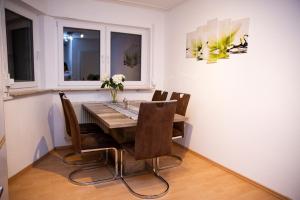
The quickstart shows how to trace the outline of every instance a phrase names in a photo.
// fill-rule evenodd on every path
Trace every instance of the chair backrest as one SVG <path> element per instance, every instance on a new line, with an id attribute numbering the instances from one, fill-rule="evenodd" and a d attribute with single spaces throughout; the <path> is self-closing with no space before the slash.
<path id="1" fill-rule="evenodd" d="M 81 149 L 81 144 L 80 129 L 79 125 L 75 112 L 71 103 L 69 99 L 65 97 L 62 98 L 64 99 L 62 99 L 65 106 L 65 108 L 67 119 L 69 122 L 70 131 L 72 143 L 73 148 L 75 152 L 80 153 Z"/>
<path id="2" fill-rule="evenodd" d="M 141 103 L 139 111 L 137 126 L 135 138 L 135 158 L 136 160 L 153 158 L 165 155 L 171 155 L 172 136 L 173 124 L 176 107 L 176 101 L 169 101 L 165 102 L 161 101 L 159 102 L 149 102 Z"/>
<path id="3" fill-rule="evenodd" d="M 173 92 L 170 98 L 170 100 L 177 100 L 176 114 L 182 115 L 185 116 L 186 112 L 190 97 L 190 94 L 181 93 Z M 174 128 L 175 128 L 180 132 L 180 136 L 184 136 L 184 122 L 176 122 L 178 123 L 174 123 Z M 177 134 L 176 136 L 178 136 Z"/>
<path id="4" fill-rule="evenodd" d="M 59 94 L 61 101 L 63 109 L 65 121 L 66 130 L 67 134 L 71 137 L 70 129 L 70 125 L 66 115 L 66 109 L 64 104 L 63 97 L 66 97 L 65 93 L 62 91 L 60 91 Z"/>
<path id="5" fill-rule="evenodd" d="M 160 90 L 155 90 L 154 95 L 153 93 L 152 101 L 165 101 L 167 98 L 168 92 L 164 91 L 163 92 Z"/>

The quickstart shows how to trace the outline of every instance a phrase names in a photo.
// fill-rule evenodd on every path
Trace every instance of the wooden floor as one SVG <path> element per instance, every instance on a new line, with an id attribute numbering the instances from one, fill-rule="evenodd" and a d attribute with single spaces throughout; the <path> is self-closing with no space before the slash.
<path id="1" fill-rule="evenodd" d="M 255 200 L 268 200 L 279 199 L 267 192 L 213 165 L 206 160 L 200 158 L 189 152 L 181 148 L 176 146 L 174 150 L 184 157 L 184 161 L 179 167 L 161 171 L 161 175 L 170 183 L 170 189 L 168 194 L 159 199 L 186 200 Z M 122 200 L 138 199 L 130 194 L 127 189 L 120 180 L 103 184 L 96 186 L 79 186 L 71 184 L 67 179 L 68 174 L 77 167 L 65 165 L 62 161 L 60 156 L 68 152 L 65 150 L 57 150 L 49 155 L 44 159 L 9 183 L 9 190 L 10 200 Z M 148 175 L 131 178 L 128 181 L 140 191 L 145 193 L 158 192 L 161 188 L 159 184 L 154 178 Z M 104 171 L 94 172 L 90 176 L 96 176 Z"/>

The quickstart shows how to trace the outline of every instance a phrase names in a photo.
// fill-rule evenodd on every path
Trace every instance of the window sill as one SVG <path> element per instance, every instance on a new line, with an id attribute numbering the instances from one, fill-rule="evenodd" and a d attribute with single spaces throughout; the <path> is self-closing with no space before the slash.
<path id="1" fill-rule="evenodd" d="M 92 87 L 90 88 L 63 88 L 43 89 L 33 89 L 15 90 L 11 90 L 9 93 L 10 96 L 5 98 L 4 97 L 4 101 L 8 101 L 13 100 L 17 98 L 21 98 L 31 96 L 40 95 L 50 93 L 55 93 L 60 91 L 69 92 L 84 92 L 103 91 L 107 91 L 110 89 L 106 88 Z M 152 92 L 154 88 L 136 88 L 130 87 L 132 88 L 124 88 L 124 91 L 147 92 Z"/>
<path id="2" fill-rule="evenodd" d="M 107 91 L 110 89 L 106 88 L 92 87 L 58 87 L 60 88 L 51 89 L 55 92 L 61 91 L 70 92 L 75 91 L 73 92 L 80 91 Z M 136 92 L 145 91 L 151 91 L 155 88 L 145 87 L 128 87 L 127 89 L 125 85 L 124 91 L 138 91 Z"/>
<path id="3" fill-rule="evenodd" d="M 22 89 L 24 90 L 20 89 L 16 90 L 12 89 L 9 92 L 9 96 L 5 98 L 4 97 L 4 101 L 14 100 L 16 98 L 20 98 L 30 96 L 39 95 L 49 93 L 53 92 L 52 91 L 51 89 Z"/>

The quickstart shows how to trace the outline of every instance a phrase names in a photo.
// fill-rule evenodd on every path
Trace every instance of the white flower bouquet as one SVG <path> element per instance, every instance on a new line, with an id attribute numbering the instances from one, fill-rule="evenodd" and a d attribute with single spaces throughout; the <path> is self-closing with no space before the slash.
<path id="1" fill-rule="evenodd" d="M 124 87 L 123 83 L 125 80 L 125 76 L 122 74 L 117 74 L 110 77 L 112 78 L 106 77 L 102 80 L 103 82 L 101 86 L 101 88 L 105 88 L 106 87 L 110 89 L 111 94 L 112 98 L 112 102 L 115 103 L 116 101 L 117 92 L 118 90 L 123 91 Z"/>

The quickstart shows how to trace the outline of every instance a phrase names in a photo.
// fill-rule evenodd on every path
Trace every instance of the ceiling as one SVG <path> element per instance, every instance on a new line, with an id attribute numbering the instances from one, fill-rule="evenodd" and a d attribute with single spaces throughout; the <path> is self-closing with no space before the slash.
<path id="1" fill-rule="evenodd" d="M 114 3 L 125 4 L 133 6 L 138 6 L 147 7 L 164 10 L 168 10 L 171 9 L 181 3 L 187 0 L 96 0 L 99 1 L 111 2 Z"/>

